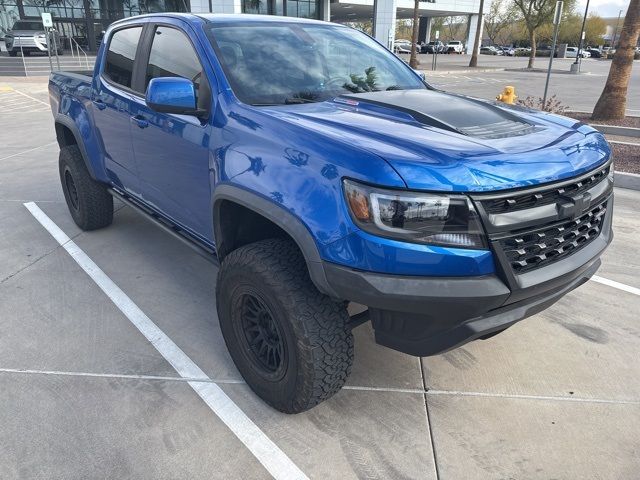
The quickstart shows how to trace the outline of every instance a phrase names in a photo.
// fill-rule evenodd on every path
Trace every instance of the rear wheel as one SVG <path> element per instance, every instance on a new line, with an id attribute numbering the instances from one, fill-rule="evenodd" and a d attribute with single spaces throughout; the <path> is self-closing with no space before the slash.
<path id="1" fill-rule="evenodd" d="M 218 314 L 223 335 L 230 353 L 241 374 L 256 394 L 273 407 L 285 413 L 298 413 L 309 409 L 332 396 L 341 389 L 350 373 L 353 359 L 353 338 L 348 324 L 349 318 L 344 304 L 334 301 L 317 290 L 309 278 L 305 262 L 297 247 L 290 240 L 270 239 L 244 246 L 232 252 L 225 258 L 219 271 L 216 291 Z"/>
<path id="2" fill-rule="evenodd" d="M 59 158 L 59 173 L 63 191 L 68 208 L 75 223 L 83 230 L 87 231 L 106 227 L 112 223 L 113 215 L 113 199 L 104 185 L 94 180 L 90 175 L 85 165 L 83 158 L 77 145 L 61 147 Z"/>

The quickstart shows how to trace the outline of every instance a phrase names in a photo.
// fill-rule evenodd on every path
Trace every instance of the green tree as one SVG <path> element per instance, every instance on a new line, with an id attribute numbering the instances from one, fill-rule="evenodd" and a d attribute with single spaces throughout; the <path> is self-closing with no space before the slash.
<path id="1" fill-rule="evenodd" d="M 417 56 L 417 47 L 419 28 L 419 4 L 420 0 L 415 0 L 414 3 L 413 20 L 411 42 L 411 51 L 409 64 L 412 68 L 416 69 L 418 67 L 419 63 Z"/>
<path id="2" fill-rule="evenodd" d="M 514 3 L 526 27 L 528 33 L 531 50 L 527 68 L 533 68 L 536 53 L 537 39 L 537 33 L 540 28 L 546 24 L 552 23 L 556 2 L 555 0 L 514 0 Z M 566 0 L 563 8 L 565 12 L 572 12 L 575 0 Z"/>
<path id="3" fill-rule="evenodd" d="M 484 25 L 484 29 L 492 44 L 499 44 L 498 39 L 501 33 L 513 24 L 513 20 L 514 14 L 513 10 L 514 6 L 512 0 L 493 0 L 488 12 L 485 14 Z"/>
<path id="4" fill-rule="evenodd" d="M 469 67 L 477 67 L 478 59 L 478 55 L 480 47 L 481 39 L 481 33 L 484 17 L 484 0 L 480 0 L 478 19 L 476 27 L 474 46 L 471 59 L 470 60 Z"/>

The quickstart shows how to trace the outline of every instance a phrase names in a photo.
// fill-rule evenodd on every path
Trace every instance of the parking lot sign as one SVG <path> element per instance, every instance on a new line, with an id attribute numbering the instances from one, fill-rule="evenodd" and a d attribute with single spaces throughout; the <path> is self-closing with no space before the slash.
<path id="1" fill-rule="evenodd" d="M 53 22 L 51 13 L 47 12 L 45 12 L 41 14 L 43 25 L 46 28 L 52 28 L 53 26 Z"/>

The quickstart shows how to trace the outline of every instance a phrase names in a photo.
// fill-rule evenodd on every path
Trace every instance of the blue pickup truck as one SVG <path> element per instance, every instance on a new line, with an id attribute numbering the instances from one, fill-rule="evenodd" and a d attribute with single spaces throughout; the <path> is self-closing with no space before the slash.
<path id="1" fill-rule="evenodd" d="M 600 256 L 612 239 L 613 173 L 610 148 L 601 134 L 588 126 L 565 117 L 440 91 L 425 83 L 412 69 L 367 35 L 342 25 L 300 19 L 243 15 L 152 14 L 115 22 L 106 33 L 93 72 L 54 72 L 48 85 L 60 151 L 59 166 L 61 183 L 72 218 L 83 231 L 110 226 L 115 196 L 219 264 L 216 292 L 218 320 L 231 356 L 250 387 L 273 408 L 290 413 L 305 411 L 334 394 L 346 383 L 354 357 L 352 327 L 371 320 L 377 343 L 416 356 L 435 355 L 477 339 L 485 339 L 546 308 L 590 278 L 600 265 Z"/>

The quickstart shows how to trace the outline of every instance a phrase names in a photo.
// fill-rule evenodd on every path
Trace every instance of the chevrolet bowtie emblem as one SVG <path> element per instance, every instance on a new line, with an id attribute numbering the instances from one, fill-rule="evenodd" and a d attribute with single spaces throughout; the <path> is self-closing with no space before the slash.
<path id="1" fill-rule="evenodd" d="M 563 196 L 561 201 L 558 205 L 558 212 L 561 218 L 574 218 L 580 216 L 586 212 L 590 207 L 592 198 L 590 192 L 586 192 L 573 196 Z"/>

